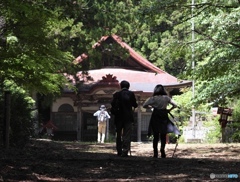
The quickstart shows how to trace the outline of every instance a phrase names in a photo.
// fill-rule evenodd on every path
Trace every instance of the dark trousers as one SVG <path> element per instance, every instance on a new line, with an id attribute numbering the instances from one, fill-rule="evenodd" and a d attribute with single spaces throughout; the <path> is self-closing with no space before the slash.
<path id="1" fill-rule="evenodd" d="M 130 149 L 131 138 L 132 130 L 132 123 L 126 122 L 128 123 L 117 123 L 116 126 L 116 148 L 118 153 L 121 154 L 123 151 L 126 155 Z"/>
<path id="2" fill-rule="evenodd" d="M 154 153 L 156 153 L 157 155 L 158 151 L 158 146 L 159 138 L 160 136 L 161 144 L 161 150 L 165 150 L 166 140 L 166 134 L 161 134 L 158 132 L 157 132 L 153 134 L 154 138 L 153 139 L 153 145 Z"/>

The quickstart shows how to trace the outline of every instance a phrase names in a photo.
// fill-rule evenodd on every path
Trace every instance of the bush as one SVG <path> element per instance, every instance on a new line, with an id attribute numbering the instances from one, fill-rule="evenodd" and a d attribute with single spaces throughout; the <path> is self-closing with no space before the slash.
<path id="1" fill-rule="evenodd" d="M 233 120 L 230 125 L 228 126 L 234 130 L 233 135 L 231 137 L 232 141 L 235 142 L 240 142 L 240 101 L 236 101 L 238 102 L 235 104 L 232 116 L 232 120 Z"/>
<path id="2" fill-rule="evenodd" d="M 208 143 L 218 143 L 220 142 L 222 137 L 221 132 L 221 127 L 219 123 L 219 117 L 215 117 L 211 122 L 207 122 L 205 125 L 205 127 L 209 128 L 209 130 L 206 134 L 205 142 L 206 141 Z"/>

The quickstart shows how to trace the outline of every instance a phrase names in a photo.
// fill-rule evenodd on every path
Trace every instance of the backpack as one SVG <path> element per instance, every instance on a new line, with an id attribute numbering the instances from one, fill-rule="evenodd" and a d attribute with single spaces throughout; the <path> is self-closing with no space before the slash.
<path id="1" fill-rule="evenodd" d="M 104 122 L 108 119 L 107 118 L 105 111 L 101 111 L 98 116 L 98 122 Z"/>
<path id="2" fill-rule="evenodd" d="M 112 103 L 112 106 L 110 110 L 111 114 L 115 115 L 119 115 L 120 113 L 120 104 L 121 106 L 120 102 L 120 98 L 119 94 L 121 93 L 117 93 L 116 98 L 114 103 Z"/>

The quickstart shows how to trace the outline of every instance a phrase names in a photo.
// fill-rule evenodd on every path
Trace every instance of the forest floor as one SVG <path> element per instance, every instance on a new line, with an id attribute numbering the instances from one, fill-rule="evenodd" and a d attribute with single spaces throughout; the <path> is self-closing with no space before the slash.
<path id="1" fill-rule="evenodd" d="M 47 140 L 39 140 L 33 140 L 25 147 L 21 149 L 0 150 L 0 181 L 7 182 L 28 182 L 37 181 L 44 182 L 51 181 L 64 182 L 79 181 L 88 182 L 92 181 L 101 182 L 150 181 L 175 181 L 179 182 L 184 181 L 239 181 L 240 175 L 240 144 L 179 144 L 175 153 L 174 157 L 172 157 L 175 148 L 175 144 L 166 144 L 166 150 L 167 158 L 152 158 L 152 142 L 142 143 L 132 142 L 131 149 L 131 156 L 127 157 L 120 157 L 116 155 L 115 147 L 115 143 L 106 143 L 102 144 L 75 142 L 63 142 Z M 237 174 L 239 179 L 228 179 L 228 177 L 236 177 Z M 232 176 L 227 174 L 234 174 Z"/>

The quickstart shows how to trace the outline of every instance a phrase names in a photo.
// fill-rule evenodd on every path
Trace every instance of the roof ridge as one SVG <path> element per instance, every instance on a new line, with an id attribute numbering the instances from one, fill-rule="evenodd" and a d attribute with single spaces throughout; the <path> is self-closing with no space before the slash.
<path id="1" fill-rule="evenodd" d="M 113 36 L 112 34 L 112 38 L 116 41 L 124 48 L 128 49 L 131 56 L 134 57 L 137 62 L 145 66 L 146 66 L 153 71 L 156 71 L 156 73 L 163 73 L 167 74 L 171 75 L 170 74 L 163 70 L 159 68 L 153 64 L 145 58 L 143 57 L 130 46 L 126 43 L 127 42 L 122 41 L 122 38 L 114 34 Z M 106 40 L 106 37 L 103 38 Z M 140 58 L 140 62 L 139 60 Z"/>

